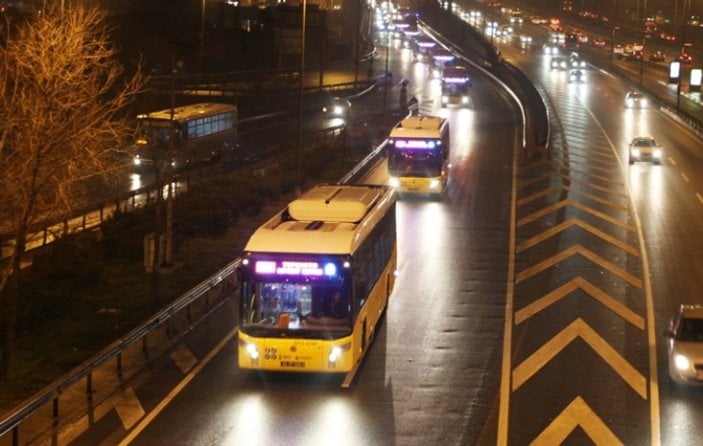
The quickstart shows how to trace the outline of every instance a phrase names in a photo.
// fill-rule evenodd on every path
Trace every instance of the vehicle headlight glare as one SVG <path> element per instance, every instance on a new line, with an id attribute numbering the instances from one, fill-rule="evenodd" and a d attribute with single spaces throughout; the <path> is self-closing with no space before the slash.
<path id="1" fill-rule="evenodd" d="M 674 357 L 674 361 L 675 367 L 679 370 L 683 371 L 689 369 L 690 363 L 688 359 L 685 355 L 681 354 L 676 354 Z"/>
<path id="2" fill-rule="evenodd" d="M 633 155 L 637 157 L 640 156 L 640 152 L 639 149 L 633 149 Z"/>
<path id="3" fill-rule="evenodd" d="M 647 105 L 647 100 L 645 99 L 641 99 L 640 102 L 642 107 L 646 107 Z"/>
<path id="4" fill-rule="evenodd" d="M 329 356 L 328 358 L 330 362 L 334 363 L 338 359 L 342 352 L 341 348 L 337 347 L 333 347 L 330 351 Z"/>
<path id="5" fill-rule="evenodd" d="M 135 157 L 134 160 L 134 165 L 139 166 L 140 166 L 142 161 L 139 157 Z"/>
<path id="6" fill-rule="evenodd" d="M 435 179 L 432 179 L 430 183 L 430 187 L 431 189 L 435 189 L 439 187 L 440 183 L 439 180 Z"/>
<path id="7" fill-rule="evenodd" d="M 395 177 L 391 177 L 389 180 L 389 185 L 394 188 L 398 188 L 400 184 L 399 179 Z"/>
<path id="8" fill-rule="evenodd" d="M 634 101 L 632 99 L 628 99 L 626 102 L 626 104 L 628 107 L 632 107 L 634 105 Z"/>
<path id="9" fill-rule="evenodd" d="M 259 357 L 259 353 L 255 345 L 253 344 L 247 344 L 246 349 L 246 350 L 248 354 L 252 360 L 257 360 Z"/>
<path id="10" fill-rule="evenodd" d="M 660 149 L 656 149 L 655 151 L 654 149 L 653 156 L 656 158 L 661 158 L 662 154 L 662 151 Z"/>
<path id="11" fill-rule="evenodd" d="M 444 103 L 448 102 L 448 97 L 445 95 L 444 94 L 441 98 L 442 102 Z"/>

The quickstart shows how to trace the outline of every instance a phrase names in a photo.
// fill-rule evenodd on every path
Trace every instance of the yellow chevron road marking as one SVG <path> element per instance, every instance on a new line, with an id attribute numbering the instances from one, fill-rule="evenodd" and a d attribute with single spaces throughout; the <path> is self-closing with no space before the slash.
<path id="1" fill-rule="evenodd" d="M 543 197 L 555 192 L 560 189 L 568 192 L 573 195 L 578 195 L 620 211 L 626 212 L 630 209 L 626 206 L 623 206 L 595 195 L 575 189 L 569 187 L 564 185 L 555 185 L 535 193 L 523 198 L 518 201 L 518 206 L 522 206 L 532 201 Z"/>
<path id="2" fill-rule="evenodd" d="M 131 387 L 127 387 L 121 394 L 116 397 L 115 402 L 115 408 L 124 428 L 128 430 L 144 416 L 145 412 L 135 393 Z"/>
<path id="3" fill-rule="evenodd" d="M 515 325 L 519 324 L 576 290 L 580 289 L 588 294 L 596 300 L 628 322 L 641 330 L 644 330 L 644 319 L 628 308 L 583 278 L 577 277 L 571 281 L 523 308 L 515 313 Z"/>
<path id="4" fill-rule="evenodd" d="M 515 391 L 520 387 L 575 339 L 579 337 L 583 340 L 629 385 L 644 399 L 647 399 L 647 390 L 646 379 L 628 362 L 586 323 L 580 318 L 578 318 L 540 348 L 513 370 L 512 390 Z"/>
<path id="5" fill-rule="evenodd" d="M 581 228 L 606 241 L 620 249 L 623 250 L 636 257 L 640 257 L 639 250 L 602 231 L 595 227 L 575 218 L 571 218 L 566 221 L 525 241 L 517 246 L 516 251 L 521 252 L 571 227 L 576 226 Z"/>
<path id="6" fill-rule="evenodd" d="M 642 281 L 624 270 L 611 263 L 589 250 L 577 244 L 561 252 L 518 273 L 517 278 L 518 283 L 574 255 L 579 254 L 625 280 L 638 288 L 642 288 Z"/>
<path id="7" fill-rule="evenodd" d="M 576 397 L 547 427 L 531 444 L 531 446 L 542 446 L 562 444 L 576 427 L 581 427 L 588 436 L 596 445 L 611 446 L 616 446 L 624 444 L 617 437 L 603 422 L 581 397 Z"/>
<path id="8" fill-rule="evenodd" d="M 619 220 L 588 206 L 576 201 L 570 199 L 566 199 L 553 204 L 518 220 L 517 225 L 521 226 L 531 222 L 567 206 L 571 206 L 581 210 L 599 218 L 628 230 L 628 231 L 635 232 L 636 228 L 631 225 L 624 223 Z"/>

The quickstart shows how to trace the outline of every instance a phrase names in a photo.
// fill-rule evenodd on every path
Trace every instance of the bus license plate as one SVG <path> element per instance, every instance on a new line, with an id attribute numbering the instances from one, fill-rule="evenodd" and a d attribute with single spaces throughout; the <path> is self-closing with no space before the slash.
<path id="1" fill-rule="evenodd" d="M 304 367 L 305 365 L 305 363 L 301 361 L 281 361 L 281 367 Z"/>

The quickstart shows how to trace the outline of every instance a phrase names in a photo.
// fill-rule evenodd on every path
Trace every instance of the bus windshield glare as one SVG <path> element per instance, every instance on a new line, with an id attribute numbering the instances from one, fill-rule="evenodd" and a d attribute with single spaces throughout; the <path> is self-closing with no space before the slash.
<path id="1" fill-rule="evenodd" d="M 242 303 L 243 309 L 241 330 L 251 335 L 272 334 L 277 333 L 282 336 L 288 336 L 295 332 L 295 337 L 325 338 L 331 336 L 331 331 L 336 336 L 347 335 L 351 330 L 350 289 L 343 266 L 337 261 L 269 259 L 251 259 L 246 266 L 248 279 L 242 282 Z"/>

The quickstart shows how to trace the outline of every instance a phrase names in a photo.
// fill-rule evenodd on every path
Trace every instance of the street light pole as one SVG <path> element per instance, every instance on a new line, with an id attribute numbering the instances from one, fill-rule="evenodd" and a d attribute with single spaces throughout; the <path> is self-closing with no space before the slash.
<path id="1" fill-rule="evenodd" d="M 385 59 L 384 82 L 384 90 L 383 113 L 385 117 L 387 110 L 387 100 L 389 84 L 388 71 L 389 73 L 389 56 L 391 43 L 391 39 L 390 32 L 386 29 L 386 50 Z"/>
<path id="2" fill-rule="evenodd" d="M 684 60 L 680 57 L 684 52 L 685 46 L 687 25 L 689 13 L 690 0 L 684 0 L 683 28 L 681 34 L 681 47 L 679 55 L 679 75 L 677 83 L 676 102 L 676 110 L 679 111 L 680 107 L 680 100 L 682 85 L 682 80 L 684 73 Z"/>
<path id="3" fill-rule="evenodd" d="M 296 179 L 296 195 L 301 195 L 302 191 L 302 153 L 303 127 L 304 87 L 305 65 L 305 43 L 306 21 L 306 6 L 307 0 L 302 1 L 301 21 L 301 48 L 299 88 L 299 105 L 297 146 Z"/>
<path id="4" fill-rule="evenodd" d="M 201 5 L 201 17 L 200 40 L 200 47 L 198 65 L 198 73 L 202 73 L 202 67 L 204 56 L 204 46 L 205 24 L 205 14 L 206 0 L 202 0 Z"/>

